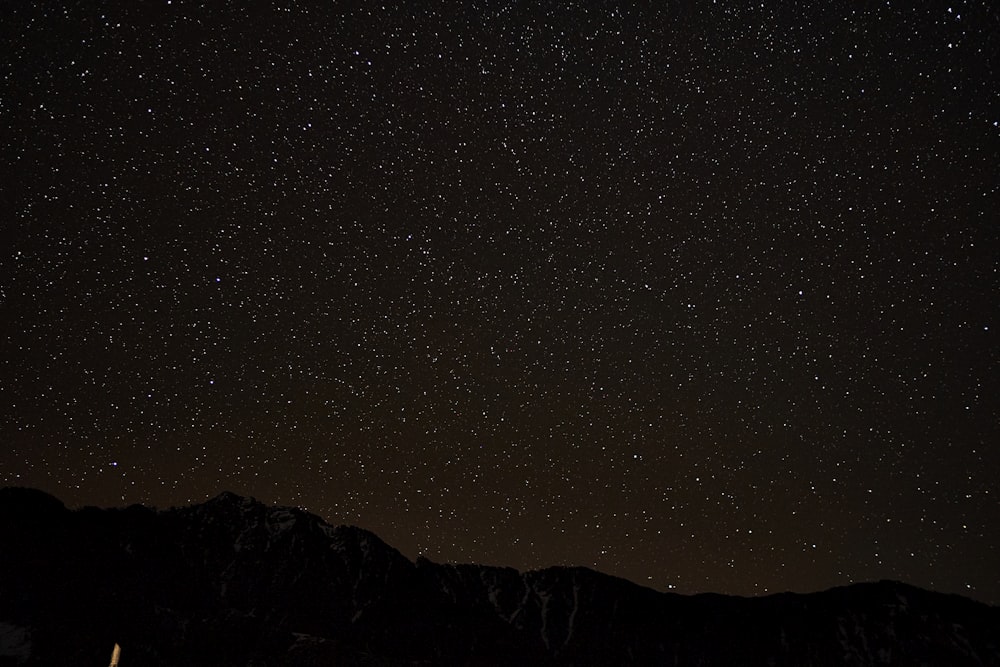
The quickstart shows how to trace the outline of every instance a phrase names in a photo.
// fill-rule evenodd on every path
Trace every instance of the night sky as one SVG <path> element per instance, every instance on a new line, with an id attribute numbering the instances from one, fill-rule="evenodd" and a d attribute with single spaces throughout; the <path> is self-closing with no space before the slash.
<path id="1" fill-rule="evenodd" d="M 753 595 L 890 578 L 1000 604 L 1000 18 L 994 2 L 665 2 L 636 5 L 607 2 L 324 3 L 62 2 L 4 2 L 0 51 L 0 484 L 40 487 L 73 506 L 184 505 L 230 490 L 369 529 L 410 557 L 515 566 L 584 565 L 662 590 Z"/>

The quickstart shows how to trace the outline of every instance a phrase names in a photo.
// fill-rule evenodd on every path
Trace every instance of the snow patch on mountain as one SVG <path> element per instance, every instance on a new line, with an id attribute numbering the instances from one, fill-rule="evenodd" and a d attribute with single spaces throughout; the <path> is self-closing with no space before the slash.
<path id="1" fill-rule="evenodd" d="M 296 511 L 286 508 L 270 508 L 265 516 L 265 523 L 268 534 L 273 537 L 291 529 L 296 524 L 298 517 Z"/>
<path id="2" fill-rule="evenodd" d="M 16 664 L 21 664 L 29 659 L 32 653 L 32 645 L 29 632 L 26 628 L 7 622 L 0 621 L 0 657 L 12 658 Z"/>

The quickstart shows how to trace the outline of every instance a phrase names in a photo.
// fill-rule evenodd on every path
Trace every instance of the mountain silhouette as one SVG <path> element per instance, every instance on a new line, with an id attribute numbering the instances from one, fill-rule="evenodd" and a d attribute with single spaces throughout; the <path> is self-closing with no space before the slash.
<path id="1" fill-rule="evenodd" d="M 34 489 L 0 488 L 0 665 L 105 665 L 115 643 L 121 645 L 121 667 L 141 666 L 500 665 L 1000 665 L 1000 608 L 891 581 L 858 584 L 815 593 L 746 598 L 710 594 L 691 596 L 662 593 L 584 568 L 556 567 L 522 573 L 510 568 L 439 564 L 420 558 L 413 563 L 369 531 L 347 526 L 335 527 L 302 510 L 271 506 L 226 492 L 202 504 L 159 511 L 143 507 L 68 510 L 58 499 Z"/>

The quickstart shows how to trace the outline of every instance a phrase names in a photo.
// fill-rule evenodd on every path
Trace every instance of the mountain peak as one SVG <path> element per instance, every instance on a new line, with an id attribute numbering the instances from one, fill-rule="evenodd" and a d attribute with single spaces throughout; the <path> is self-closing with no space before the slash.
<path id="1" fill-rule="evenodd" d="M 249 506 L 262 504 L 254 498 L 242 496 L 231 491 L 225 490 L 206 501 L 202 504 L 209 505 L 226 505 Z"/>
<path id="2" fill-rule="evenodd" d="M 28 507 L 43 508 L 49 511 L 56 512 L 66 511 L 64 503 L 54 496 L 38 489 L 26 487 L 10 486 L 0 488 L 0 507 L 6 508 L 19 507 Z"/>

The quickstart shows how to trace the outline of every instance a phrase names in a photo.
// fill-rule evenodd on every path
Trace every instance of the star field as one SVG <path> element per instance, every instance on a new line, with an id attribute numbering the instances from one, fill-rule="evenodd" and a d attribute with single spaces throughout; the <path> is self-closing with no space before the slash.
<path id="1" fill-rule="evenodd" d="M 890 578 L 1000 603 L 1000 432 L 997 318 L 1000 187 L 1000 19 L 989 3 L 652 3 L 417 3 L 400 7 L 347 2 L 254 7 L 175 0 L 141 3 L 85 1 L 77 4 L 13 2 L 0 26 L 0 194 L 0 485 L 40 486 L 72 505 L 187 504 L 230 490 L 368 528 L 412 558 L 536 567 L 578 563 L 664 590 L 752 595 Z"/>

